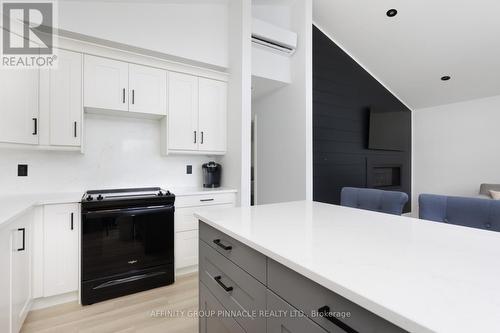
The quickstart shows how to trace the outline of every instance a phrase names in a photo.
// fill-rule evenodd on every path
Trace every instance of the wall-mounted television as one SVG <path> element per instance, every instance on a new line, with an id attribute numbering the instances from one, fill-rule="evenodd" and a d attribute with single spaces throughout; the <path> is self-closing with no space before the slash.
<path id="1" fill-rule="evenodd" d="M 369 139 L 368 148 L 377 150 L 406 151 L 409 149 L 411 134 L 411 113 L 407 111 L 388 111 L 378 110 L 375 108 L 371 108 L 369 118 Z"/>

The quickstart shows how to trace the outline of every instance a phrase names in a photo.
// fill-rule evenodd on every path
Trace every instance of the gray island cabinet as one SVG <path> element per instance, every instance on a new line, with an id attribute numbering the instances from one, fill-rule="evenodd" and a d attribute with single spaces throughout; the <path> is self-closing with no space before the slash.
<path id="1" fill-rule="evenodd" d="M 406 331 L 290 269 L 200 220 L 199 229 L 199 306 L 200 312 L 199 333 L 276 333 L 280 332 L 299 333 L 320 333 L 324 332 L 341 333 L 400 333 Z"/>

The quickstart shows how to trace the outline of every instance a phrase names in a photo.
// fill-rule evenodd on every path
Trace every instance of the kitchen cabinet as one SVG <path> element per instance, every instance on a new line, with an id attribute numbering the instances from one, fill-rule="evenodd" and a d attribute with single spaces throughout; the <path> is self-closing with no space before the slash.
<path id="1" fill-rule="evenodd" d="M 235 193 L 216 193 L 212 193 L 193 195 L 177 195 L 176 199 L 175 222 L 175 264 L 176 270 L 194 267 L 198 264 L 198 221 L 194 215 L 194 211 L 202 209 L 207 210 L 234 207 L 235 203 Z"/>
<path id="2" fill-rule="evenodd" d="M 163 116 L 166 114 L 167 104 L 167 86 L 166 72 L 158 69 L 139 65 L 129 64 L 129 111 L 133 112 L 159 115 Z"/>
<path id="3" fill-rule="evenodd" d="M 39 103 L 39 79 L 40 71 L 37 69 L 2 69 L 0 72 L 0 100 L 2 104 L 0 111 L 0 142 L 8 143 L 27 144 L 34 145 L 38 144 L 39 136 Z"/>
<path id="4" fill-rule="evenodd" d="M 1 226 L 0 227 L 0 264 L 3 270 L 0 276 L 0 331 L 16 333 L 19 332 L 23 322 L 30 309 L 32 301 L 32 257 L 33 253 L 32 246 L 32 228 L 34 216 L 34 210 L 30 209 L 13 220 Z"/>
<path id="5" fill-rule="evenodd" d="M 166 153 L 215 154 L 224 154 L 226 150 L 226 137 L 227 83 L 220 81 L 171 72 L 169 73 L 168 84 L 168 115 L 166 120 Z"/>
<path id="6" fill-rule="evenodd" d="M 44 206 L 43 221 L 43 296 L 47 297 L 66 293 L 78 290 L 79 280 L 79 263 L 80 213 L 79 204 L 56 204 Z"/>
<path id="7" fill-rule="evenodd" d="M 168 78 L 168 123 L 169 125 L 167 130 L 168 140 L 168 147 L 170 150 L 185 151 L 197 151 L 199 139 L 198 124 L 198 78 L 191 75 L 170 72 Z"/>
<path id="8" fill-rule="evenodd" d="M 227 88 L 226 83 L 219 81 L 203 78 L 199 78 L 199 129 L 200 133 L 199 150 L 211 152 L 222 152 L 226 151 L 226 118 Z"/>
<path id="9" fill-rule="evenodd" d="M 161 116 L 166 115 L 167 97 L 166 95 L 167 75 L 165 70 L 140 65 L 130 64 L 126 62 L 93 56 L 85 55 L 84 60 L 84 104 L 85 108 L 123 111 Z"/>
<path id="10" fill-rule="evenodd" d="M 86 55 L 84 57 L 84 105 L 85 107 L 115 110 L 128 111 L 128 63 L 120 61 L 104 58 Z"/>
<path id="11" fill-rule="evenodd" d="M 55 146 L 80 146 L 82 141 L 82 120 L 83 112 L 82 89 L 82 54 L 64 50 L 58 50 L 58 68 L 47 70 L 41 72 L 41 119 L 42 130 L 40 144 Z"/>

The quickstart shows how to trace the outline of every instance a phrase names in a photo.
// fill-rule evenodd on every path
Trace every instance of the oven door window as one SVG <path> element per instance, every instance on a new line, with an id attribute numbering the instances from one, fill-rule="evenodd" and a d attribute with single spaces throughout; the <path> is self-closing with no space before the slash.
<path id="1" fill-rule="evenodd" d="M 129 272 L 166 264 L 173 263 L 174 224 L 174 208 L 170 206 L 157 208 L 139 208 L 116 211 L 91 212 L 82 214 L 82 280 L 88 280 Z"/>

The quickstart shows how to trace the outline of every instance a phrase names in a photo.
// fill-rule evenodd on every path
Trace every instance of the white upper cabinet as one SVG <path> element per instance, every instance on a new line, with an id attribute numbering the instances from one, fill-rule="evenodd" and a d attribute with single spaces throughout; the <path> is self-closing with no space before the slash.
<path id="1" fill-rule="evenodd" d="M 226 114 L 227 86 L 225 82 L 176 73 L 169 73 L 168 95 L 167 138 L 167 153 L 225 154 L 226 149 Z"/>
<path id="2" fill-rule="evenodd" d="M 84 55 L 84 105 L 85 107 L 115 110 L 128 111 L 128 63 L 115 60 L 87 55 Z"/>
<path id="3" fill-rule="evenodd" d="M 199 123 L 200 139 L 199 150 L 211 152 L 222 152 L 226 151 L 226 116 L 227 86 L 224 82 L 203 78 L 199 78 Z"/>
<path id="4" fill-rule="evenodd" d="M 58 68 L 41 72 L 42 94 L 47 94 L 49 98 L 42 98 L 41 101 L 48 101 L 40 106 L 47 107 L 49 116 L 48 137 L 48 145 L 63 146 L 80 146 L 82 134 L 82 115 L 83 111 L 82 94 L 82 54 L 63 50 L 58 50 Z"/>
<path id="5" fill-rule="evenodd" d="M 166 115 L 167 107 L 167 75 L 165 70 L 144 66 L 93 56 L 85 55 L 84 72 L 84 89 L 85 93 L 84 100 L 84 106 L 88 108 L 124 111 L 161 116 Z"/>
<path id="6" fill-rule="evenodd" d="M 167 76 L 166 71 L 141 65 L 129 64 L 129 111 L 149 114 L 166 115 L 167 107 Z"/>
<path id="7" fill-rule="evenodd" d="M 0 71 L 0 99 L 1 103 L 0 112 L 0 142 L 38 145 L 39 135 L 39 70 L 31 69 L 4 69 Z"/>
<path id="8" fill-rule="evenodd" d="M 198 77 L 189 75 L 170 72 L 168 76 L 168 127 L 167 131 L 168 135 L 168 150 L 191 151 L 197 151 L 200 137 L 198 130 Z"/>
<path id="9" fill-rule="evenodd" d="M 43 247 L 44 251 L 43 274 L 43 296 L 46 297 L 70 292 L 78 290 L 79 278 L 78 274 L 79 270 L 79 237 L 80 223 L 79 204 L 57 204 L 44 206 L 44 232 Z"/>

